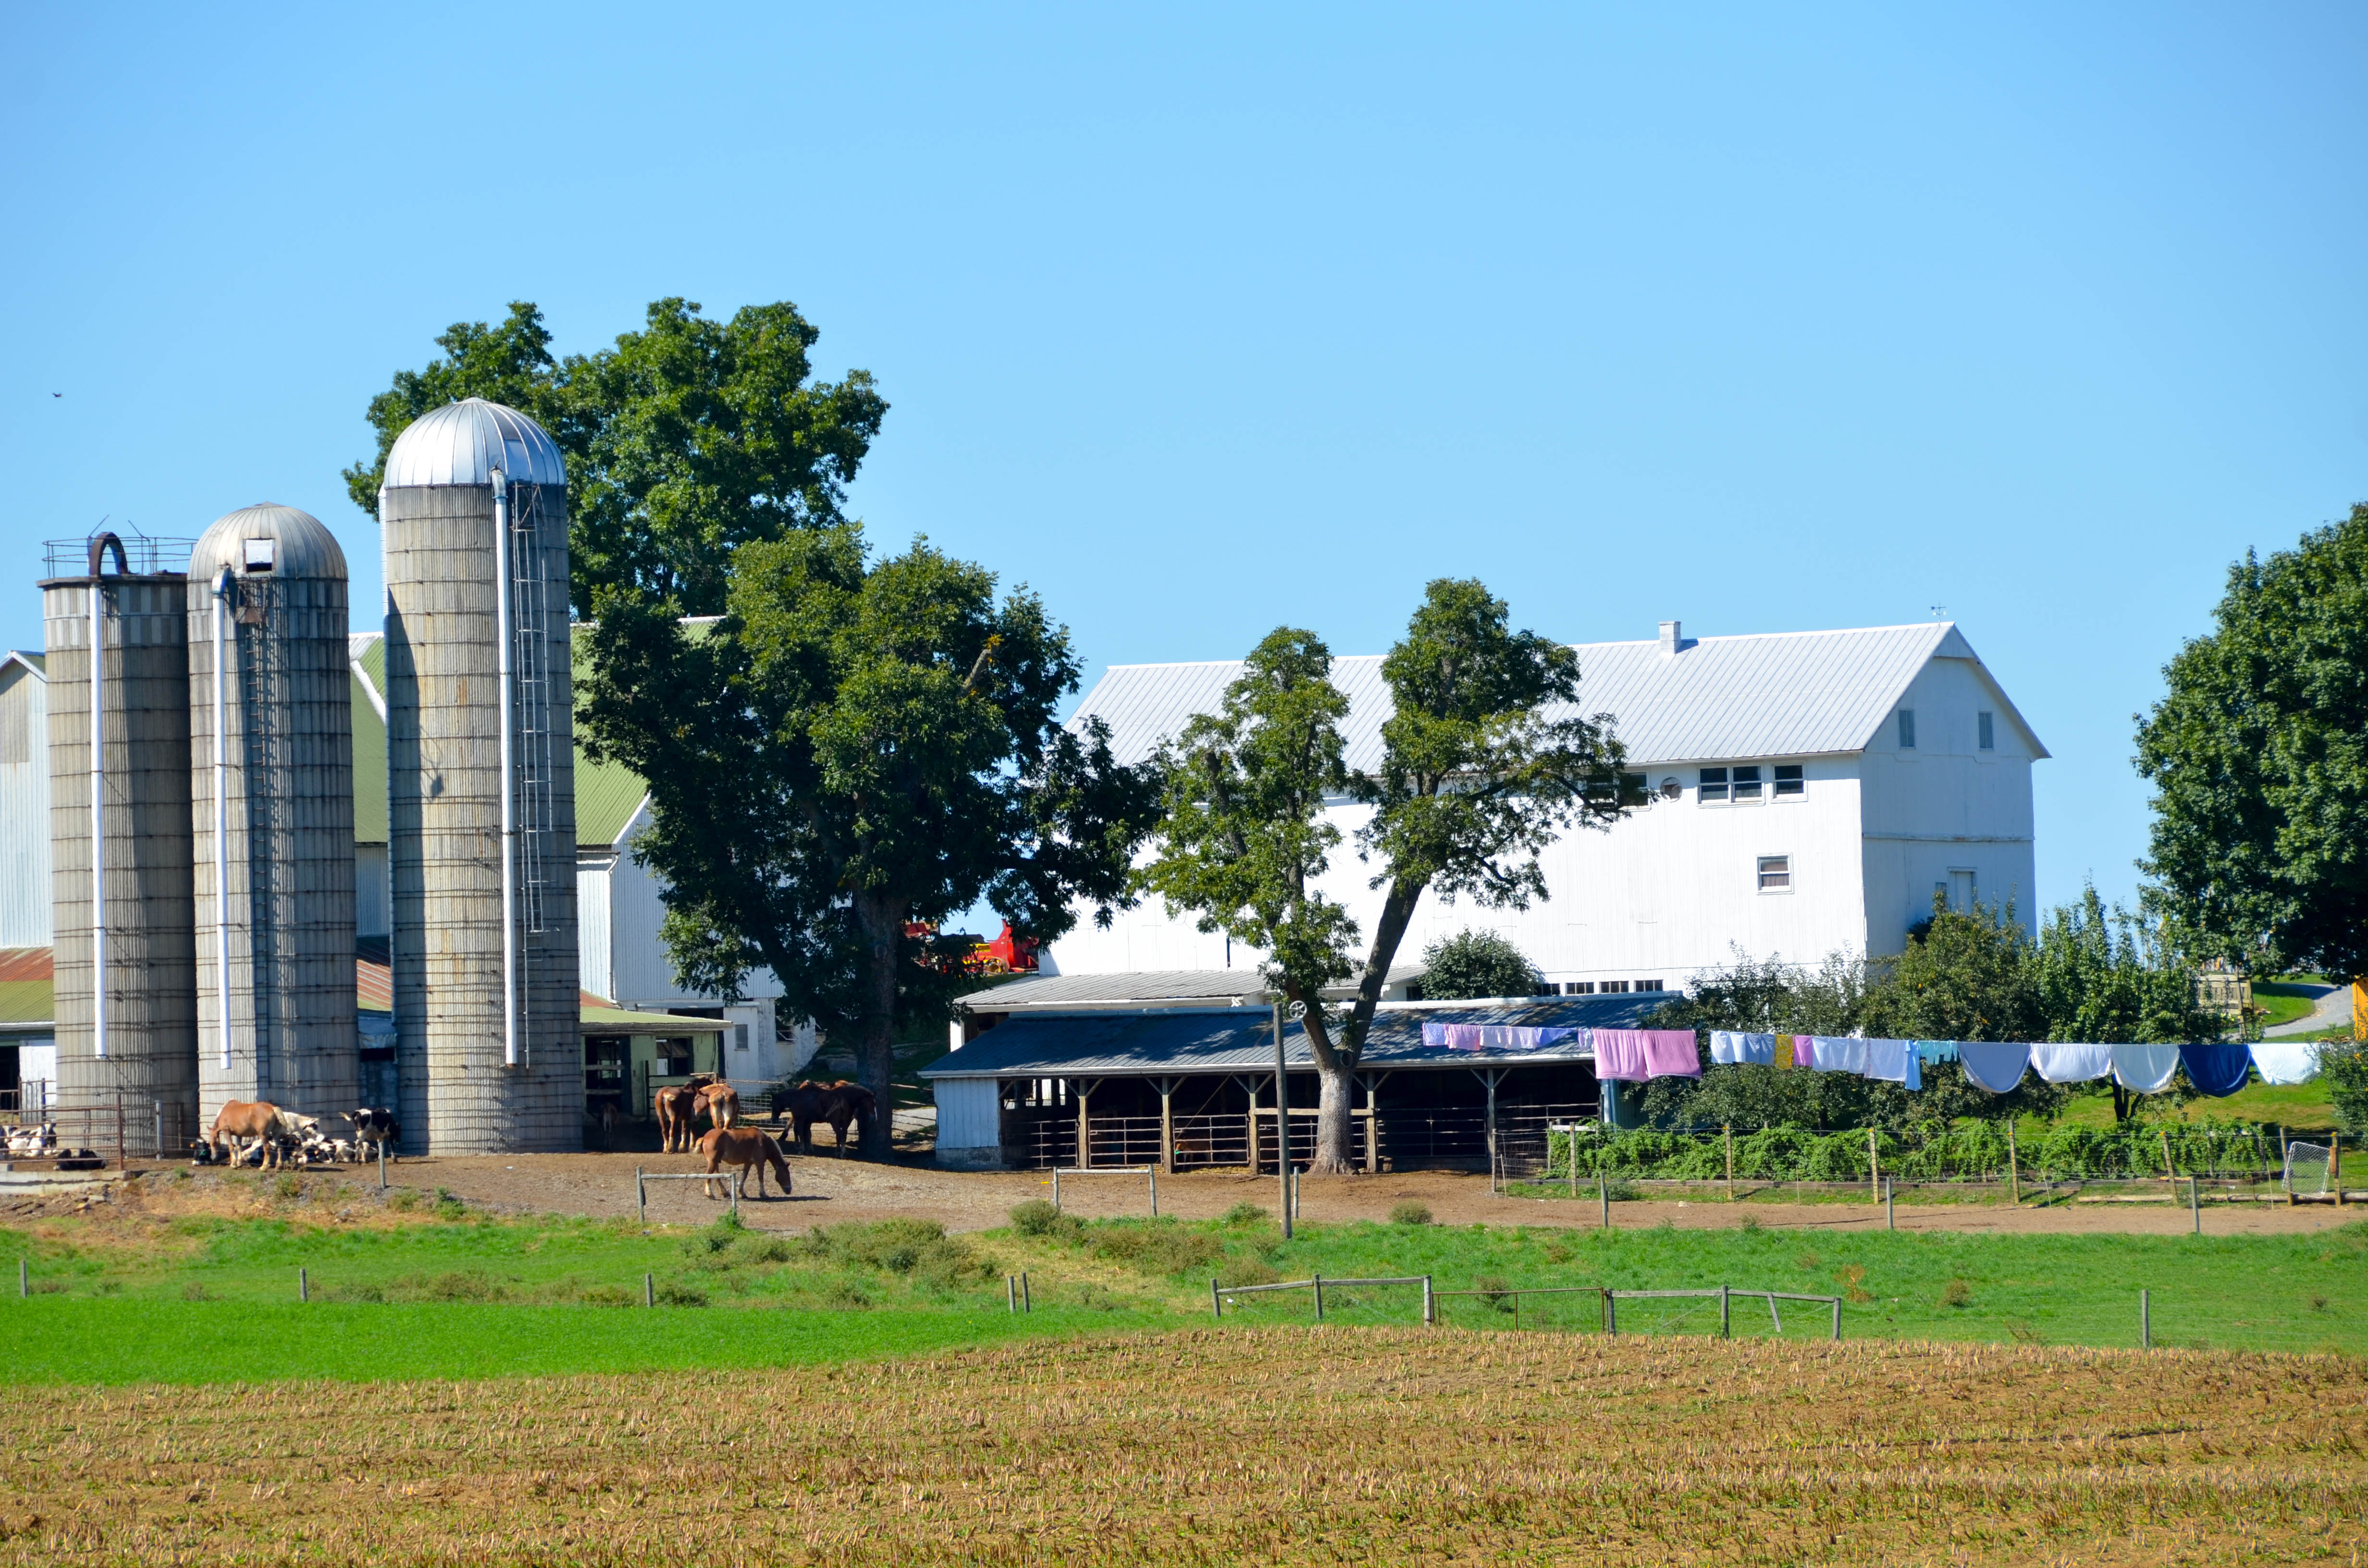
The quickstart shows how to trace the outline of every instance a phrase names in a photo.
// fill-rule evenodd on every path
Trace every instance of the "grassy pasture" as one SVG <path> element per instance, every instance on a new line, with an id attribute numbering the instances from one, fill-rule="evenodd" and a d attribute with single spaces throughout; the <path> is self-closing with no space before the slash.
<path id="1" fill-rule="evenodd" d="M 363 1402 L 336 1383 L 185 1390 L 0 1388 L 0 1563 L 213 1562 L 391 1565 L 507 1560 L 665 1568 L 677 1564 L 1550 1562 L 2192 1564 L 2350 1559 L 2368 1536 L 2368 1367 L 2357 1360 L 1887 1343 L 1782 1345 L 1416 1329 L 1206 1328 L 971 1349 L 872 1365 L 780 1369 L 695 1381 L 669 1373 L 386 1385 Z"/>

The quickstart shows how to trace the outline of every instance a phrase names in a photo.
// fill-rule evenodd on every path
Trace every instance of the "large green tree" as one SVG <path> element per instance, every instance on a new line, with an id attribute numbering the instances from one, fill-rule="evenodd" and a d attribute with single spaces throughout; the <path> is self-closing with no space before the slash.
<path id="1" fill-rule="evenodd" d="M 919 542 L 894 559 L 870 560 L 859 526 L 840 523 L 740 545 L 727 571 L 723 619 L 687 629 L 671 602 L 622 587 L 599 592 L 589 681 L 578 688 L 580 733 L 592 755 L 623 763 L 649 783 L 655 812 L 634 851 L 666 883 L 665 938 L 685 987 L 731 995 L 752 970 L 769 969 L 786 989 L 786 1007 L 857 1043 L 860 1082 L 888 1106 L 894 1040 L 901 1023 L 942 1017 L 960 974 L 914 932 L 986 900 L 1020 935 L 1049 940 L 1071 926 L 1076 906 L 1121 899 L 1133 851 L 1157 812 L 1156 773 L 1115 763 L 1099 723 L 1072 733 L 1057 718 L 1080 673 L 1066 633 L 1024 589 L 998 597 L 992 574 Z M 885 1118 L 862 1141 L 876 1156 L 887 1152 Z"/>
<path id="2" fill-rule="evenodd" d="M 2156 790 L 2149 853 L 2142 864 L 2153 880 L 2148 898 L 2196 957 L 2222 957 L 2269 973 L 2306 966 L 2348 980 L 2368 974 L 2368 504 L 2340 522 L 2306 535 L 2296 548 L 2233 565 L 2211 632 L 2188 642 L 2166 669 L 2167 694 L 2139 722 L 2137 767 Z"/>
<path id="3" fill-rule="evenodd" d="M 538 419 L 561 447 L 570 472 L 572 608 L 587 617 L 600 588 L 629 588 L 672 601 L 683 614 L 713 615 L 724 609 L 729 562 L 741 545 L 841 521 L 844 496 L 888 408 L 867 372 L 853 369 L 837 382 L 814 380 L 810 353 L 820 334 L 787 301 L 745 307 L 722 323 L 704 317 L 699 305 L 673 297 L 649 305 L 644 325 L 596 354 L 554 359 L 540 310 L 516 301 L 500 325 L 458 323 L 436 340 L 443 353 L 422 369 L 400 371 L 367 410 L 378 436 L 376 458 L 345 472 L 354 502 L 374 515 L 387 453 L 404 427 L 428 410 L 471 395 L 507 403 Z"/>
<path id="4" fill-rule="evenodd" d="M 1434 941 L 1424 949 L 1423 995 L 1428 1000 L 1476 999 L 1534 995 L 1541 977 L 1521 949 L 1508 938 L 1495 932 L 1470 929 Z"/>
<path id="5" fill-rule="evenodd" d="M 1354 1074 L 1396 951 L 1425 892 L 1513 909 L 1547 895 L 1538 856 L 1572 826 L 1604 825 L 1644 799 L 1642 781 L 1625 774 L 1609 715 L 1577 713 L 1580 670 L 1571 649 L 1508 624 L 1507 607 L 1475 580 L 1434 580 L 1402 639 L 1382 663 L 1395 707 L 1382 727 L 1382 756 L 1371 775 L 1349 772 L 1340 729 L 1349 703 L 1330 679 L 1331 653 L 1313 632 L 1280 628 L 1255 649 L 1215 714 L 1195 718 L 1165 752 L 1167 814 L 1137 886 L 1198 915 L 1199 926 L 1265 950 L 1268 983 L 1304 1021 L 1321 1085 L 1313 1170 L 1347 1171 Z M 1355 840 L 1382 899 L 1360 961 L 1351 956 L 1360 927 L 1320 883 L 1343 836 L 1332 812 L 1344 795 L 1372 808 Z M 1355 981 L 1345 1010 L 1326 997 L 1326 988 Z"/>

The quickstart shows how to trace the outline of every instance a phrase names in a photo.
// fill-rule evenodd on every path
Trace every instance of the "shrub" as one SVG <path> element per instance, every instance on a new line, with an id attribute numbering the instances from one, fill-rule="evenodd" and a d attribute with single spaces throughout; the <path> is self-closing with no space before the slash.
<path id="1" fill-rule="evenodd" d="M 1141 1224 L 1127 1224 L 1098 1233 L 1093 1250 L 1097 1256 L 1128 1265 L 1146 1273 L 1171 1277 L 1205 1270 L 1224 1256 L 1222 1245 L 1214 1236 L 1201 1231 L 1185 1229 L 1171 1220 Z"/>
<path id="2" fill-rule="evenodd" d="M 1014 1206 L 1009 1211 L 1010 1222 L 1024 1235 L 1045 1237 L 1053 1232 L 1060 1217 L 1059 1213 L 1050 1202 L 1042 1199 L 1030 1199 Z"/>
<path id="3" fill-rule="evenodd" d="M 1946 1284 L 1940 1298 L 1940 1305 L 1954 1309 L 1963 1309 L 1972 1304 L 1973 1293 L 1969 1282 L 1962 1278 L 1952 1278 Z"/>
<path id="4" fill-rule="evenodd" d="M 1246 1200 L 1235 1202 L 1221 1218 L 1220 1222 L 1229 1226 L 1244 1226 L 1265 1221 L 1269 1217 L 1268 1210 L 1254 1203 Z"/>
<path id="5" fill-rule="evenodd" d="M 278 1197 L 284 1199 L 300 1199 L 304 1191 L 302 1177 L 292 1173 L 282 1172 L 275 1180 L 274 1190 Z"/>
<path id="6" fill-rule="evenodd" d="M 993 1278 L 993 1265 L 974 1255 L 966 1243 L 947 1235 L 941 1223 L 911 1219 L 898 1219 L 868 1223 L 853 1222 L 814 1228 L 803 1241 L 808 1256 L 847 1268 L 870 1269 L 918 1278 L 930 1284 L 944 1287 Z"/>
<path id="7" fill-rule="evenodd" d="M 420 1196 L 415 1189 L 398 1188 L 390 1192 L 387 1199 L 388 1207 L 399 1212 L 409 1212 L 416 1208 Z"/>
<path id="8" fill-rule="evenodd" d="M 1406 1200 L 1395 1204 L 1389 1212 L 1392 1223 L 1413 1226 L 1427 1226 L 1432 1222 L 1432 1215 L 1428 1206 L 1418 1201 Z"/>
<path id="9" fill-rule="evenodd" d="M 202 1284 L 196 1281 L 189 1281 L 183 1286 L 182 1295 L 184 1300 L 194 1301 L 203 1301 L 211 1299 L 210 1294 Z"/>
<path id="10" fill-rule="evenodd" d="M 690 1307 L 707 1307 L 710 1300 L 704 1291 L 675 1282 L 664 1282 L 656 1285 L 655 1293 L 657 1303 L 661 1305 Z"/>
<path id="11" fill-rule="evenodd" d="M 2328 1089 L 2339 1128 L 2352 1138 L 2368 1138 L 2368 1044 L 2338 1041 L 2326 1044 L 2320 1055 L 2321 1072 Z"/>
<path id="12" fill-rule="evenodd" d="M 1228 1257 L 1220 1265 L 1215 1277 L 1222 1287 L 1237 1287 L 1277 1283 L 1281 1278 L 1276 1270 L 1262 1261 L 1254 1257 Z"/>

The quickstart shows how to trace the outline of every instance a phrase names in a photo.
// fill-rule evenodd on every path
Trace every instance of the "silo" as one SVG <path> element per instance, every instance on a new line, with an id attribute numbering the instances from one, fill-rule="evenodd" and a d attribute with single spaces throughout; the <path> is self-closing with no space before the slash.
<path id="1" fill-rule="evenodd" d="M 430 412 L 404 430 L 388 455 L 379 507 L 384 556 L 393 985 L 404 1131 L 408 1145 L 435 1153 L 581 1149 L 584 1105 L 576 941 L 565 476 L 558 449 L 531 418 L 473 398 Z"/>
<path id="2" fill-rule="evenodd" d="M 197 1028 L 193 937 L 188 665 L 184 607 L 186 542 L 99 534 L 89 540 L 51 545 L 51 575 L 41 583 L 46 627 L 58 1096 L 62 1138 L 100 1148 L 121 1142 L 132 1153 L 176 1151 L 197 1129 Z"/>
<path id="3" fill-rule="evenodd" d="M 320 521 L 296 508 L 261 504 L 227 514 L 209 528 L 191 551 L 187 582 L 199 1042 L 199 1115 L 209 1122 L 226 1099 L 265 1100 L 313 1116 L 343 1115 L 359 1105 L 358 1084 L 351 696 L 347 654 L 347 573 L 341 549 Z"/>

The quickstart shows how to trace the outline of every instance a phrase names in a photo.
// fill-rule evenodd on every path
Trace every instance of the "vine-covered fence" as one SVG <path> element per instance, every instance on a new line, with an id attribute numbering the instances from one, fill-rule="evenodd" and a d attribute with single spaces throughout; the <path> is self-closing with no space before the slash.
<path id="1" fill-rule="evenodd" d="M 1900 1131 L 1839 1131 L 1782 1127 L 1752 1131 L 1712 1129 L 1553 1131 L 1545 1167 L 1524 1174 L 1565 1178 L 1572 1173 L 1572 1138 L 1577 1136 L 1577 1173 L 1586 1177 L 1718 1181 L 1731 1175 L 1738 1181 L 1865 1182 L 1878 1170 L 1900 1182 L 2003 1182 L 2012 1167 L 2025 1181 L 2140 1179 L 2191 1176 L 2269 1182 L 2280 1179 L 2283 1159 L 2279 1129 L 2256 1123 L 2205 1123 L 2175 1127 L 2137 1125 L 2109 1130 L 2058 1127 L 2012 1146 L 2002 1124 L 1961 1123 Z"/>

